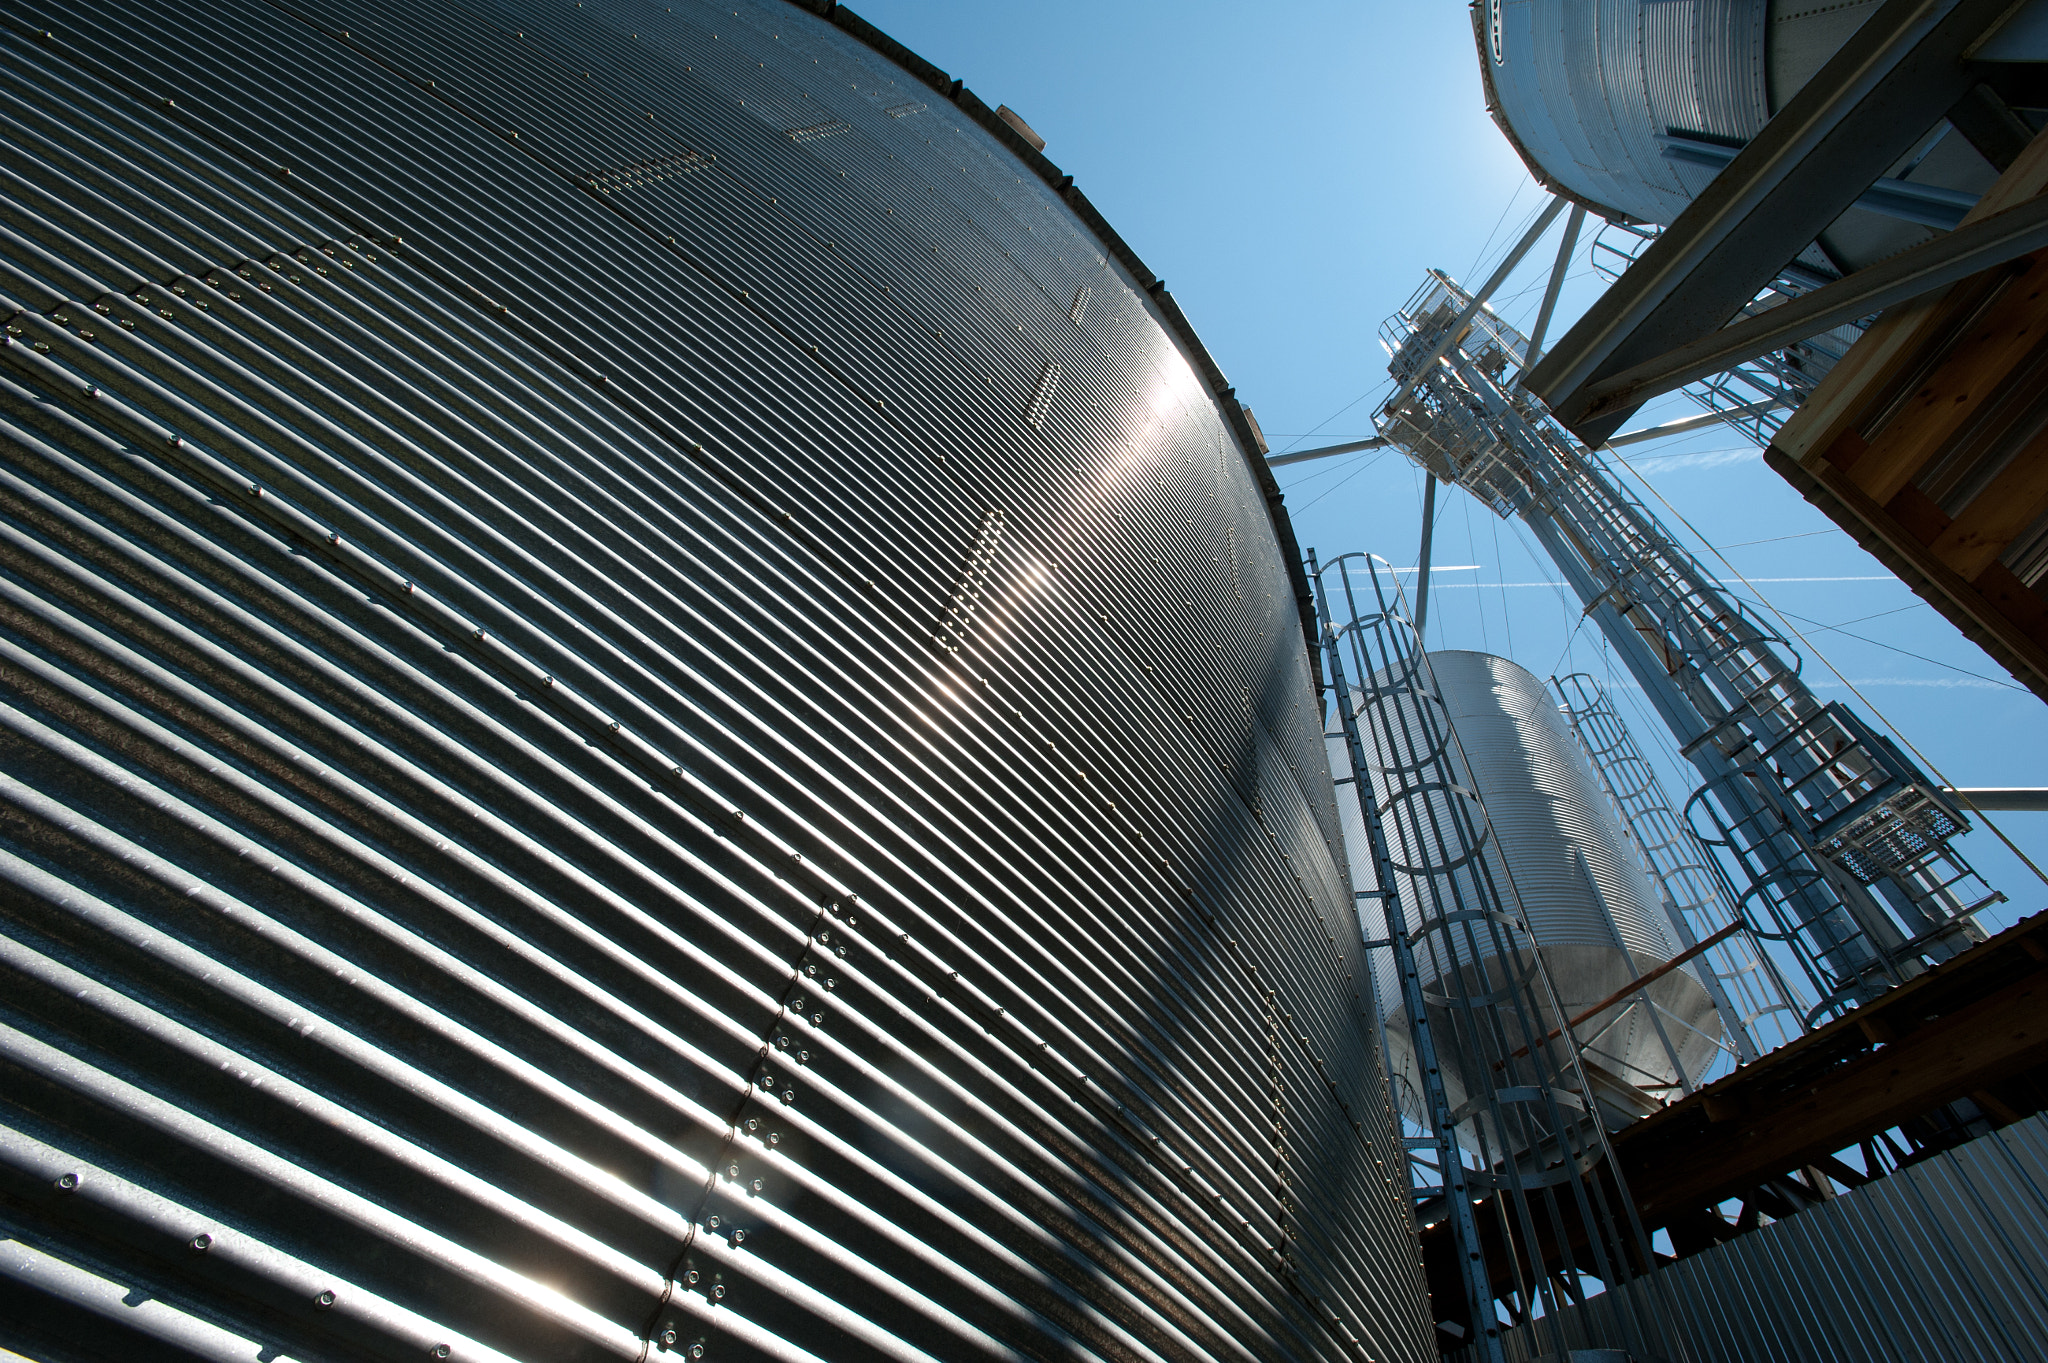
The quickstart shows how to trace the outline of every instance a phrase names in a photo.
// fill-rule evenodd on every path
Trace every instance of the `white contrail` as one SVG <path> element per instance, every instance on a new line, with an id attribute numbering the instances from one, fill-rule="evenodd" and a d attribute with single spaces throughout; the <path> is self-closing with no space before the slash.
<path id="1" fill-rule="evenodd" d="M 1967 677 L 1949 678 L 1914 678 L 1882 677 L 1852 679 L 1848 684 L 1857 688 L 1880 687 L 1903 687 L 2020 690 L 2016 686 L 1987 679 Z M 1611 679 L 1602 678 L 1601 684 L 1607 690 L 1641 692 L 1642 686 L 1632 679 L 1616 677 Z M 1845 689 L 1844 683 L 1831 678 L 1807 678 L 1807 684 L 1814 689 Z"/>
<path id="2" fill-rule="evenodd" d="M 1891 575 L 1859 576 L 1754 577 L 1747 580 L 1751 583 L 1773 584 L 1899 581 Z M 1446 589 L 1468 588 L 1472 589 L 1519 588 L 1558 588 L 1570 585 L 1560 581 L 1520 581 L 1499 583 L 1471 582 L 1441 584 Z M 1431 572 L 1460 570 L 1447 568 L 1440 570 L 1433 567 Z M 1432 590 L 1436 590 L 1436 584 L 1432 584 Z"/>

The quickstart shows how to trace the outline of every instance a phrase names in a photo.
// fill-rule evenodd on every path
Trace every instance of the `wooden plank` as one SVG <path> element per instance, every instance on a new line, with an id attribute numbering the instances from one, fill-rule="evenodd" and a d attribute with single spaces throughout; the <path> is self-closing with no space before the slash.
<path id="1" fill-rule="evenodd" d="M 2026 272 L 2010 280 L 1863 454 L 1848 466 L 1851 479 L 1880 505 L 1888 502 L 1937 456 L 2040 344 L 2048 324 L 2048 261 L 2037 255 Z"/>
<path id="2" fill-rule="evenodd" d="M 1946 529 L 1946 517 L 1920 497 L 1912 506 L 1901 505 L 1918 494 L 1909 487 L 1893 502 L 1898 514 L 1875 503 L 1840 470 L 1825 461 L 1813 469 L 1789 464 L 1775 447 L 1766 451 L 1766 460 L 1790 481 L 1809 480 L 1843 512 L 1834 518 L 1855 534 L 1858 525 L 1928 582 L 1928 599 L 1953 617 L 1958 616 L 1996 641 L 2031 675 L 2015 674 L 2037 691 L 2048 691 L 2048 630 L 2037 634 L 2030 626 L 2040 618 L 2039 599 L 2021 585 L 2018 594 L 1997 591 L 1989 568 L 1976 585 L 1930 554 L 1927 543 Z M 1928 533 L 1915 535 L 1900 516 Z M 2036 603 L 2030 611 L 2027 597 Z"/>
<path id="3" fill-rule="evenodd" d="M 1997 560 L 2014 539 L 2048 511 L 2048 432 L 2043 432 L 2028 443 L 1976 498 L 1972 500 L 1930 544 L 1931 553 L 1961 576 L 1973 581 Z"/>
<path id="4" fill-rule="evenodd" d="M 1647 1145 L 1627 1142 L 1624 1173 L 1647 1222 L 1654 1224 L 1663 1211 L 1704 1204 L 1741 1192 L 1769 1175 L 1810 1163 L 1867 1135 L 2048 1061 L 2048 974 L 2038 973 L 1908 1034 L 1896 1042 L 1848 1062 L 1811 1085 L 1795 1099 L 1728 1125 L 1715 1124 L 1709 1138 Z"/>
<path id="5" fill-rule="evenodd" d="M 1773 438 L 1773 447 L 1809 469 L 1822 460 L 1838 438 L 1857 423 L 1870 396 L 1881 391 L 1907 369 L 1924 340 L 1939 333 L 1947 315 L 1944 304 L 1968 287 L 1967 280 L 1945 292 L 1889 309 L 1870 327 Z M 2048 130 L 2036 136 L 2023 153 L 1962 220 L 1972 223 L 2048 190 Z"/>

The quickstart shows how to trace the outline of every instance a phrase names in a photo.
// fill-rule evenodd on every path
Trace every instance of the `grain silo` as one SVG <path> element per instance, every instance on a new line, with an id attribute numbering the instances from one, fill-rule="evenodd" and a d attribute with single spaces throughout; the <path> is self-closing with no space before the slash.
<path id="1" fill-rule="evenodd" d="M 1481 73 L 1493 118 L 1540 183 L 1610 219 L 1668 225 L 1851 38 L 1878 6 L 1877 0 L 1792 5 L 1774 0 L 1485 0 L 1473 8 Z M 1997 175 L 1966 138 L 1942 126 L 1916 144 L 1799 258 L 1809 279 L 1865 265 L 1955 226 Z"/>
<path id="2" fill-rule="evenodd" d="M 1296 554 L 1245 413 L 1164 289 L 1054 166 L 969 91 L 832 5 L 730 4 L 39 0 L 0 30 L 0 307 L 0 1179 L 0 1345 L 29 1357 L 1421 1359 L 1431 1337 L 1322 749 Z"/>
<path id="3" fill-rule="evenodd" d="M 1484 808 L 1483 841 L 1478 851 L 1504 910 L 1521 917 L 1538 946 L 1555 1002 L 1545 1003 L 1543 1027 L 1557 1027 L 1610 999 L 1613 1005 L 1574 1028 L 1598 1094 L 1616 1121 L 1635 1117 L 1678 1096 L 1713 1063 L 1723 1031 L 1706 988 L 1684 967 L 1664 973 L 1637 993 L 1616 994 L 1678 955 L 1660 893 L 1560 709 L 1541 680 L 1509 660 L 1481 652 L 1441 649 L 1427 655 L 1429 685 L 1414 692 L 1438 697 L 1452 738 L 1448 759 L 1458 790 L 1430 793 L 1429 812 L 1389 823 L 1396 867 L 1430 868 L 1400 874 L 1403 897 L 1427 922 L 1468 911 L 1445 898 L 1444 886 L 1477 868 L 1449 866 L 1429 842 L 1432 825 L 1450 826 L 1449 804 L 1470 791 Z M 1491 939 L 1479 932 L 1428 943 L 1417 956 L 1426 992 L 1445 993 L 1439 981 L 1454 967 L 1465 977 L 1464 991 L 1484 996 L 1527 965 L 1494 960 Z M 1380 800 L 1418 763 L 1397 726 L 1365 730 Z M 1378 985 L 1398 1074 L 1412 1069 L 1401 999 L 1382 956 Z M 1446 1076 L 1455 1107 L 1487 1085 L 1469 1071 L 1498 1061 L 1491 1055 L 1454 1060 Z M 1345 810 L 1355 878 L 1372 881 L 1355 812 Z M 1361 901 L 1367 938 L 1384 937 L 1373 900 Z"/>

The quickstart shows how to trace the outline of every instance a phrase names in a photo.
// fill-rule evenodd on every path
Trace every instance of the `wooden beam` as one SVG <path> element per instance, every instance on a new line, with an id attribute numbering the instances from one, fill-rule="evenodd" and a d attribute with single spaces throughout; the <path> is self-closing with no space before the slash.
<path id="1" fill-rule="evenodd" d="M 1911 585 L 1918 579 L 1927 585 L 1922 595 L 1978 642 L 1997 645 L 2018 677 L 2048 701 L 2048 630 L 2039 637 L 2023 623 L 2028 614 L 2027 597 L 2040 600 L 2021 585 L 2018 595 L 2002 589 L 2006 584 L 1967 580 L 1929 553 L 1927 543 L 1855 485 L 1844 471 L 1822 458 L 1813 465 L 1795 464 L 1774 445 L 1765 452 L 1766 462 L 1806 495 Z"/>
<path id="2" fill-rule="evenodd" d="M 1855 424 L 1869 395 L 1882 389 L 1904 372 L 1918 348 L 1941 330 L 1948 300 L 1969 287 L 1967 282 L 1953 287 L 1948 294 L 1914 301 L 1886 311 L 1851 348 L 1774 437 L 1773 447 L 1809 468 L 1821 460 L 1837 439 Z M 2022 154 L 1963 219 L 1965 225 L 2048 191 L 2048 131 L 2037 135 Z"/>
<path id="3" fill-rule="evenodd" d="M 1963 577 L 1974 581 L 1999 558 L 2009 544 L 2048 510 L 2048 430 L 2036 435 L 1930 544 L 1932 555 Z"/>
<path id="4" fill-rule="evenodd" d="M 1649 1225 L 1665 1211 L 1708 1204 L 1752 1187 L 1765 1177 L 1814 1161 L 1867 1135 L 2048 1061 L 2048 972 L 2038 972 L 1980 1001 L 1907 1034 L 1891 1044 L 1850 1061 L 1816 1080 L 1799 1096 L 1731 1126 L 1715 1125 L 1709 1137 L 1642 1145 L 1623 1142 L 1624 1174 Z"/>
<path id="5" fill-rule="evenodd" d="M 1880 505 L 1886 503 L 1921 472 L 1975 416 L 2041 343 L 2048 324 L 2048 252 L 2031 257 L 2024 272 L 2004 281 L 1976 320 L 1869 446 L 1845 465 L 1853 481 Z"/>

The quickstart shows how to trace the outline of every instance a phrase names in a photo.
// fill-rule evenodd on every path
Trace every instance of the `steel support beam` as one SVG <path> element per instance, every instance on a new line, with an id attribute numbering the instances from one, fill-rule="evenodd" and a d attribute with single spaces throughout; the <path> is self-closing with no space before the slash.
<path id="1" fill-rule="evenodd" d="M 1571 399 L 1580 415 L 1574 430 L 1581 436 L 1620 424 L 1648 399 L 1780 349 L 1792 343 L 1918 297 L 2036 251 L 2048 249 L 2048 198 L 2043 196 L 1970 224 L 1763 312 L 1580 387 Z"/>
<path id="2" fill-rule="evenodd" d="M 1953 797 L 1959 797 L 1969 808 L 1979 812 L 2048 812 L 2048 788 L 2036 787 L 1967 787 L 1961 788 L 1943 787 L 1943 794 Z"/>
<path id="3" fill-rule="evenodd" d="M 1414 624 L 1418 648 L 1426 654 L 1427 648 L 1425 629 L 1429 596 L 1429 582 L 1437 485 L 1437 480 L 1431 475 L 1425 474 L 1425 492 L 1422 513 L 1422 526 L 1418 560 L 1418 578 Z"/>
<path id="4" fill-rule="evenodd" d="M 1269 468 L 1274 468 L 1361 451 L 1386 447 L 1389 442 L 1381 436 L 1367 439 L 1268 457 L 1265 462 Z"/>
<path id="5" fill-rule="evenodd" d="M 1764 414 L 1789 404 L 1776 398 L 1706 413 L 1616 435 L 1606 443 L 1606 448 L 1613 449 L 1703 429 L 1748 416 Z"/>
<path id="6" fill-rule="evenodd" d="M 1574 204 L 1561 239 L 1551 275 L 1534 325 L 1528 337 L 1528 348 L 1523 368 L 1531 368 L 1540 360 L 1549 325 L 1559 298 L 1586 215 L 1585 206 Z"/>
<path id="7" fill-rule="evenodd" d="M 1578 437 L 1595 446 L 1619 430 L 1635 407 L 1612 398 L 1595 412 L 1593 386 L 1718 330 L 1888 170 L 1913 140 L 1941 119 L 1976 82 L 1963 65 L 1964 52 L 2013 8 L 2012 0 L 1888 0 L 1704 190 L 1528 375 L 1526 383 Z"/>

